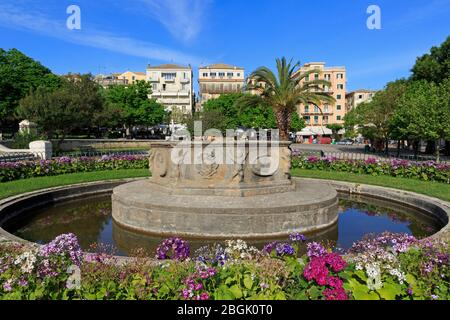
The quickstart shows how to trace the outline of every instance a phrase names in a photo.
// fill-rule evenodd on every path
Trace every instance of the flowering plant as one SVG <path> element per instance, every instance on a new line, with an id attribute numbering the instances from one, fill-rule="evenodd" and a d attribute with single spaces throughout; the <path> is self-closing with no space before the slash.
<path id="1" fill-rule="evenodd" d="M 437 163 L 433 161 L 419 162 L 415 162 L 404 160 L 394 159 L 383 161 L 373 158 L 369 158 L 365 160 L 358 160 L 338 159 L 334 157 L 327 157 L 321 158 L 313 156 L 306 157 L 298 156 L 292 159 L 292 168 L 309 169 L 330 171 L 347 172 L 361 174 L 366 174 L 375 176 L 384 175 L 407 178 L 413 178 L 428 181 L 434 181 L 446 183 L 450 183 L 450 164 L 444 163 Z"/>
<path id="2" fill-rule="evenodd" d="M 174 238 L 170 238 L 163 241 L 158 247 L 156 251 L 156 258 L 160 260 L 168 260 L 172 259 L 174 260 L 183 261 L 189 258 L 190 252 L 190 247 L 188 243 L 184 240 L 180 238 L 176 237 Z"/>
<path id="3" fill-rule="evenodd" d="M 80 172 L 88 172 L 104 170 L 135 169 L 143 169 L 148 168 L 148 158 L 141 156 L 123 155 L 125 156 L 104 156 L 100 158 L 92 157 L 81 157 L 77 158 L 63 157 L 57 158 L 50 160 L 30 161 L 12 162 L 0 163 L 0 182 L 4 182 L 35 177 L 46 176 L 52 176 Z"/>

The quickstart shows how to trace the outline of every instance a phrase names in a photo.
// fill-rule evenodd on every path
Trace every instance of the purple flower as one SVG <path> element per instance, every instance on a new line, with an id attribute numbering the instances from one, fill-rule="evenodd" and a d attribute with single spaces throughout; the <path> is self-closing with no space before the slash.
<path id="1" fill-rule="evenodd" d="M 275 250 L 277 254 L 277 256 L 281 257 L 284 256 L 292 256 L 295 254 L 295 250 L 290 244 L 286 243 L 278 243 L 275 248 Z"/>
<path id="2" fill-rule="evenodd" d="M 306 237 L 303 235 L 298 233 L 294 233 L 289 236 L 291 241 L 294 242 L 304 242 L 306 241 Z"/>
<path id="3" fill-rule="evenodd" d="M 156 258 L 160 260 L 164 260 L 175 259 L 173 260 L 183 261 L 189 258 L 190 252 L 190 247 L 187 241 L 177 237 L 173 238 L 170 238 L 163 241 L 158 247 L 156 251 Z"/>
<path id="4" fill-rule="evenodd" d="M 6 281 L 3 285 L 3 287 L 4 291 L 9 292 L 13 291 L 12 290 L 12 282 L 13 281 L 10 280 Z"/>
<path id="5" fill-rule="evenodd" d="M 323 246 L 316 242 L 312 242 L 307 244 L 307 256 L 311 258 L 314 257 L 323 257 L 327 252 Z"/>

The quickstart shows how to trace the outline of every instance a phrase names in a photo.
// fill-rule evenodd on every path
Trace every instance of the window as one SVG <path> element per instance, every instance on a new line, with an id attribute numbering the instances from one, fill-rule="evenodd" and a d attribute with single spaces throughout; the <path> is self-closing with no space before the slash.
<path id="1" fill-rule="evenodd" d="M 308 74 L 305 78 L 305 81 L 309 81 L 309 76 Z"/>
<path id="2" fill-rule="evenodd" d="M 325 74 L 324 77 L 325 80 L 331 80 L 331 74 Z"/>
<path id="3" fill-rule="evenodd" d="M 318 124 L 319 122 L 319 116 L 314 116 L 314 124 Z"/>
<path id="4" fill-rule="evenodd" d="M 132 81 L 135 81 L 136 77 L 134 76 L 132 76 Z"/>
<path id="5" fill-rule="evenodd" d="M 162 73 L 162 77 L 167 81 L 170 80 L 174 80 L 176 77 L 176 73 Z"/>
<path id="6" fill-rule="evenodd" d="M 337 76 L 337 79 L 343 79 L 344 78 L 342 73 L 339 73 L 335 76 Z"/>
<path id="7" fill-rule="evenodd" d="M 237 73 L 237 77 L 240 77 L 242 75 L 239 73 Z"/>
<path id="8" fill-rule="evenodd" d="M 214 72 L 213 74 L 213 72 L 211 73 L 210 74 L 211 77 L 216 77 L 217 75 L 218 74 Z"/>
<path id="9" fill-rule="evenodd" d="M 305 113 L 309 113 L 309 105 L 306 105 L 305 108 Z"/>
<path id="10" fill-rule="evenodd" d="M 319 80 L 319 74 L 315 74 L 314 76 L 315 80 Z"/>
<path id="11" fill-rule="evenodd" d="M 186 108 L 187 110 L 186 106 L 182 106 L 182 109 L 183 113 L 186 113 Z"/>
<path id="12" fill-rule="evenodd" d="M 163 84 L 163 91 L 166 91 L 166 84 Z"/>
<path id="13" fill-rule="evenodd" d="M 324 105 L 324 113 L 328 113 L 329 111 L 329 105 Z"/>
<path id="14" fill-rule="evenodd" d="M 206 77 L 204 78 L 208 77 L 208 73 L 203 73 L 203 77 Z"/>
<path id="15" fill-rule="evenodd" d="M 224 72 L 220 72 L 219 75 L 219 77 L 224 77 L 225 75 L 225 73 Z"/>
<path id="16" fill-rule="evenodd" d="M 337 96 L 337 100 L 340 100 L 342 97 L 342 95 L 338 94 Z"/>
<path id="17" fill-rule="evenodd" d="M 310 116 L 305 116 L 304 118 L 305 122 L 309 124 L 310 122 Z"/>
<path id="18" fill-rule="evenodd" d="M 340 110 L 338 111 L 342 110 L 342 109 L 341 105 L 337 105 L 337 110 Z"/>
<path id="19" fill-rule="evenodd" d="M 339 115 L 336 117 L 337 121 L 341 121 L 342 117 Z"/>
<path id="20" fill-rule="evenodd" d="M 240 91 L 241 89 L 241 85 L 239 84 L 237 84 L 237 91 Z"/>
<path id="21" fill-rule="evenodd" d="M 158 84 L 157 83 L 153 83 L 152 85 L 152 89 L 155 91 L 158 90 Z"/>
<path id="22" fill-rule="evenodd" d="M 233 73 L 227 73 L 227 77 L 233 77 Z"/>
<path id="23" fill-rule="evenodd" d="M 344 89 L 344 85 L 342 84 L 338 84 L 337 87 L 337 89 L 343 90 Z"/>
<path id="24" fill-rule="evenodd" d="M 328 123 L 328 118 L 329 120 L 328 116 L 324 116 L 323 119 L 323 123 L 326 124 Z"/>
<path id="25" fill-rule="evenodd" d="M 358 98 L 359 99 L 363 99 L 363 95 L 359 95 Z"/>
<path id="26" fill-rule="evenodd" d="M 318 106 L 314 106 L 314 113 L 319 113 L 320 111 Z"/>

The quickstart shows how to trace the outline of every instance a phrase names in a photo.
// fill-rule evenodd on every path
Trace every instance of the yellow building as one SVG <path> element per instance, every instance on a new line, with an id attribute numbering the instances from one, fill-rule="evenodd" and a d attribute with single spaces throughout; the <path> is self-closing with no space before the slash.
<path id="1" fill-rule="evenodd" d="M 298 106 L 297 111 L 305 120 L 307 126 L 315 127 L 318 126 L 325 126 L 329 124 L 343 124 L 346 113 L 346 86 L 347 80 L 345 67 L 325 67 L 325 62 L 312 62 L 304 65 L 298 72 L 304 72 L 312 70 L 316 70 L 316 73 L 312 73 L 304 81 L 321 80 L 326 80 L 330 82 L 332 86 L 324 88 L 322 92 L 326 92 L 333 96 L 337 101 L 333 104 L 328 104 L 324 103 L 318 106 L 312 104 L 304 105 L 302 104 Z"/>
<path id="2" fill-rule="evenodd" d="M 118 80 L 122 80 L 126 81 L 127 84 L 132 84 L 138 81 L 146 80 L 146 73 L 144 72 L 137 72 L 127 71 L 125 72 L 117 75 Z"/>
<path id="3" fill-rule="evenodd" d="M 212 99 L 218 98 L 221 94 L 243 92 L 245 77 L 245 72 L 244 68 L 220 63 L 202 67 L 199 68 L 199 74 L 200 104 L 202 105 L 209 100 Z"/>

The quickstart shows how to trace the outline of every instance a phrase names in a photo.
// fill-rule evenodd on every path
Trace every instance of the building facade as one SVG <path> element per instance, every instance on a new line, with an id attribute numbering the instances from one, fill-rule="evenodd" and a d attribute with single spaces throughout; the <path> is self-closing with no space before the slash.
<path id="1" fill-rule="evenodd" d="M 312 62 L 306 64 L 300 68 L 299 72 L 306 72 L 314 69 L 316 72 L 310 74 L 304 81 L 321 80 L 326 80 L 330 82 L 332 86 L 323 88 L 323 92 L 328 93 L 335 98 L 336 102 L 332 104 L 323 103 L 319 106 L 311 104 L 305 105 L 301 104 L 297 108 L 298 113 L 305 119 L 306 126 L 312 127 L 316 127 L 320 126 L 324 127 L 329 124 L 343 124 L 346 113 L 346 90 L 347 82 L 346 67 L 326 67 L 324 62 Z"/>
<path id="2" fill-rule="evenodd" d="M 372 101 L 373 97 L 377 91 L 371 90 L 361 89 L 359 90 L 353 91 L 346 94 L 346 106 L 347 112 L 355 108 L 360 104 L 364 102 L 368 102 Z"/>
<path id="3" fill-rule="evenodd" d="M 200 94 L 199 99 L 200 107 L 209 100 L 217 98 L 221 95 L 228 93 L 237 93 L 243 91 L 245 79 L 245 72 L 244 68 L 225 64 L 212 64 L 212 65 L 201 67 L 199 69 L 199 80 L 198 78 Z"/>
<path id="4" fill-rule="evenodd" d="M 146 79 L 146 73 L 144 72 L 137 72 L 127 71 L 117 76 L 117 78 L 121 80 L 125 80 L 127 83 L 128 84 L 132 84 L 136 82 L 137 81 L 145 81 Z"/>
<path id="5" fill-rule="evenodd" d="M 193 74 L 191 66 L 187 67 L 173 64 L 163 64 L 165 65 L 153 66 L 147 66 L 146 80 L 152 84 L 152 91 L 151 98 L 155 98 L 160 103 L 165 106 L 166 110 L 173 114 L 186 115 L 192 114 L 194 105 L 193 82 Z"/>

